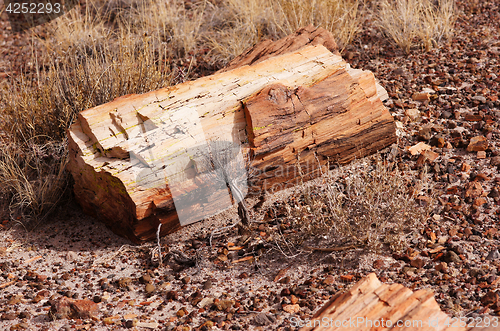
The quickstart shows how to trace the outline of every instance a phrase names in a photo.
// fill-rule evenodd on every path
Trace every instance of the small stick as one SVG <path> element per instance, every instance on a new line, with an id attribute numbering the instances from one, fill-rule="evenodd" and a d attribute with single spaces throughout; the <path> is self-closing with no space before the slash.
<path id="1" fill-rule="evenodd" d="M 326 248 L 312 247 L 306 246 L 303 248 L 310 250 L 324 252 L 328 252 L 343 251 L 351 249 L 360 248 L 364 246 L 358 245 L 347 245 L 349 246 L 333 247 Z"/>
<path id="2" fill-rule="evenodd" d="M 25 263 L 29 263 L 42 258 L 44 256 L 38 256 L 34 257 L 26 261 L 25 262 Z"/>
<path id="3" fill-rule="evenodd" d="M 236 263 L 240 262 L 247 261 L 254 259 L 254 256 L 248 256 L 234 261 L 231 263 Z"/>
<path id="4" fill-rule="evenodd" d="M 159 265 L 161 268 L 162 264 L 162 256 L 161 252 L 160 237 L 160 231 L 162 223 L 160 221 L 160 224 L 158 226 L 157 233 L 156 233 L 158 249 L 159 259 Z"/>

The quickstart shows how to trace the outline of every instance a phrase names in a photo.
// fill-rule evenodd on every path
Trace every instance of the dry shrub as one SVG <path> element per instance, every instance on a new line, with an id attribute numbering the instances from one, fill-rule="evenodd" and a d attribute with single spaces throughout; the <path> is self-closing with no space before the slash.
<path id="1" fill-rule="evenodd" d="M 1 195 L 8 203 L 8 212 L 10 217 L 27 221 L 37 218 L 40 222 L 40 216 L 48 215 L 62 198 L 67 185 L 67 181 L 64 174 L 64 169 L 67 162 L 67 154 L 64 142 L 58 143 L 36 144 L 27 142 L 24 146 L 12 143 L 0 147 L 0 184 L 2 188 Z"/>
<path id="2" fill-rule="evenodd" d="M 301 27 L 311 24 L 325 28 L 333 34 L 338 45 L 342 49 L 351 42 L 353 38 L 360 29 L 361 21 L 360 12 L 357 10 L 360 4 L 358 0 L 314 0 L 310 1 L 296 0 L 280 0 L 274 1 L 277 14 L 276 23 L 284 35 L 291 34 Z"/>
<path id="3" fill-rule="evenodd" d="M 320 178 L 303 185 L 293 204 L 287 204 L 288 216 L 284 220 L 286 232 L 278 241 L 290 243 L 297 247 L 306 244 L 312 246 L 337 247 L 358 246 L 374 251 L 381 251 L 384 247 L 396 252 L 404 251 L 407 239 L 427 217 L 430 211 L 430 206 L 424 207 L 419 206 L 415 199 L 419 189 L 412 186 L 394 164 L 390 165 L 378 157 L 374 157 L 374 164 L 370 165 L 366 161 L 354 163 L 338 169 L 339 173 L 334 176 L 331 171 Z M 421 189 L 425 184 L 418 183 Z"/>
<path id="4" fill-rule="evenodd" d="M 378 3 L 378 7 L 376 11 L 376 23 L 388 38 L 407 53 L 415 46 L 421 46 L 427 51 L 436 46 L 442 41 L 451 38 L 453 33 L 456 16 L 455 11 L 455 5 L 453 0 L 401 0 L 397 1 L 383 0 Z"/>
<path id="5" fill-rule="evenodd" d="M 207 12 L 207 30 L 211 31 L 207 37 L 214 51 L 214 55 L 218 61 L 224 64 L 234 57 L 240 54 L 247 48 L 264 39 L 279 39 L 294 32 L 300 28 L 311 24 L 322 27 L 332 32 L 340 48 L 347 46 L 359 30 L 361 22 L 358 8 L 359 4 L 357 0 L 316 0 L 312 1 L 292 0 L 224 0 L 218 5 L 212 5 Z"/>

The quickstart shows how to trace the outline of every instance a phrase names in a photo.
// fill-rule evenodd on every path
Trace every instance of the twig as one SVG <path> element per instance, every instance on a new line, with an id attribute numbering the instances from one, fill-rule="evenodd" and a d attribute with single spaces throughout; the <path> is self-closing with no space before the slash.
<path id="1" fill-rule="evenodd" d="M 252 256 L 248 256 L 231 262 L 234 263 L 232 264 L 237 263 L 247 261 L 253 260 L 255 258 L 252 254 Z"/>
<path id="2" fill-rule="evenodd" d="M 23 245 L 18 243 L 13 243 L 10 247 L 6 249 L 6 252 L 10 252 L 14 250 L 15 248 L 20 247 Z"/>
<path id="3" fill-rule="evenodd" d="M 361 248 L 364 246 L 362 245 L 347 245 L 349 246 L 330 247 L 325 248 L 315 247 L 304 246 L 305 249 L 310 250 L 324 252 L 330 252 L 343 251 L 352 249 Z"/>
<path id="4" fill-rule="evenodd" d="M 161 252 L 160 237 L 160 231 L 162 223 L 160 221 L 160 224 L 158 226 L 157 233 L 156 233 L 158 249 L 159 259 L 159 265 L 161 268 L 162 264 L 162 256 Z"/>
<path id="5" fill-rule="evenodd" d="M 29 263 L 42 258 L 42 256 L 38 256 L 34 257 L 26 261 L 25 262 L 25 263 Z"/>
<path id="6" fill-rule="evenodd" d="M 240 223 L 239 219 L 238 221 L 231 225 L 215 229 L 212 231 L 209 240 L 209 244 L 211 248 L 212 246 L 212 239 L 214 235 L 219 235 L 225 232 L 225 231 L 230 229 L 234 227 L 238 224 Z"/>
<path id="7" fill-rule="evenodd" d="M 127 248 L 129 249 L 134 248 L 129 245 L 122 245 L 115 253 L 110 256 L 106 258 L 103 258 L 99 261 L 93 261 L 92 265 L 94 265 L 98 263 L 104 263 L 112 259 L 118 255 L 119 255 L 123 248 Z"/>

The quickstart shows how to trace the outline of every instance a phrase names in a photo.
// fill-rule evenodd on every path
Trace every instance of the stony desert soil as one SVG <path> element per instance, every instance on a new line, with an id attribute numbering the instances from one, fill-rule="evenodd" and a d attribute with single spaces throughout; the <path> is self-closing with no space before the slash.
<path id="1" fill-rule="evenodd" d="M 82 214 L 77 205 L 71 203 L 60 210 L 55 217 L 28 234 L 17 221 L 2 221 L 0 247 L 0 330 L 94 330 L 149 329 L 172 330 L 246 329 L 281 330 L 296 329 L 293 318 L 308 319 L 334 294 L 345 289 L 370 272 L 375 272 L 382 281 L 389 283 L 398 282 L 413 289 L 432 288 L 442 309 L 453 316 L 499 318 L 500 246 L 499 218 L 500 212 L 500 133 L 499 129 L 500 111 L 500 42 L 499 38 L 500 8 L 498 1 L 458 1 L 459 13 L 456 35 L 451 42 L 429 52 L 416 51 L 406 56 L 390 45 L 367 20 L 365 31 L 342 54 L 354 67 L 372 70 L 391 96 L 386 105 L 398 124 L 399 142 L 382 152 L 387 157 L 392 157 L 408 175 L 417 178 L 427 172 L 434 188 L 419 200 L 436 204 L 433 212 L 403 254 L 377 254 L 358 249 L 332 253 L 301 251 L 296 256 L 288 256 L 286 248 L 278 249 L 268 237 L 277 220 L 264 219 L 265 212 L 288 203 L 291 191 L 269 196 L 260 208 L 253 209 L 255 233 L 247 242 L 233 229 L 209 242 L 211 231 L 236 219 L 235 210 L 229 210 L 212 219 L 189 226 L 161 240 L 162 263 L 160 267 L 156 242 L 135 246 L 112 233 L 98 222 Z M 26 41 L 2 28 L 0 36 L 1 54 L 0 79 L 16 69 L 5 60 L 20 61 Z M 419 142 L 429 145 L 431 153 L 413 155 L 407 150 Z M 3 20 L 0 24 L 5 28 L 9 23 Z"/>

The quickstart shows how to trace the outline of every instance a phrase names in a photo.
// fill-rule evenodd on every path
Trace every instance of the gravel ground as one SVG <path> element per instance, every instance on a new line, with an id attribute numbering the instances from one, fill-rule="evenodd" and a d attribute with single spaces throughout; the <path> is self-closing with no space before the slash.
<path id="1" fill-rule="evenodd" d="M 391 96 L 386 105 L 397 122 L 400 141 L 383 153 L 391 154 L 408 176 L 417 178 L 426 172 L 434 188 L 420 199 L 435 202 L 433 213 L 403 254 L 369 253 L 361 249 L 327 253 L 302 251 L 296 256 L 286 256 L 268 238 L 275 220 L 264 219 L 267 211 L 288 203 L 290 191 L 267 197 L 262 207 L 254 209 L 255 234 L 247 241 L 234 230 L 214 239 L 210 248 L 210 231 L 237 219 L 235 210 L 228 210 L 212 219 L 189 226 L 161 240 L 162 262 L 160 267 L 156 242 L 135 246 L 110 232 L 102 224 L 82 214 L 77 205 L 69 205 L 59 211 L 56 217 L 29 234 L 15 221 L 2 221 L 0 245 L 0 330 L 120 330 L 126 328 L 139 330 L 278 329 L 294 329 L 291 316 L 307 320 L 334 294 L 344 290 L 369 273 L 374 271 L 383 282 L 397 282 L 413 289 L 432 288 L 442 309 L 451 315 L 471 317 L 498 316 L 500 312 L 498 289 L 500 278 L 499 230 L 500 200 L 499 95 L 500 77 L 499 2 L 458 1 L 460 16 L 457 23 L 456 37 L 448 44 L 426 53 L 420 52 L 405 55 L 389 45 L 376 29 L 369 28 L 342 54 L 354 67 L 372 70 Z M 2 30 L 0 41 L 2 56 L 0 63 L 0 79 L 15 68 L 7 65 L 6 60 L 22 58 L 24 41 Z M 426 157 L 411 154 L 407 149 L 420 142 L 430 145 L 430 152 Z M 9 23 L 0 20 L 3 28 Z"/>

